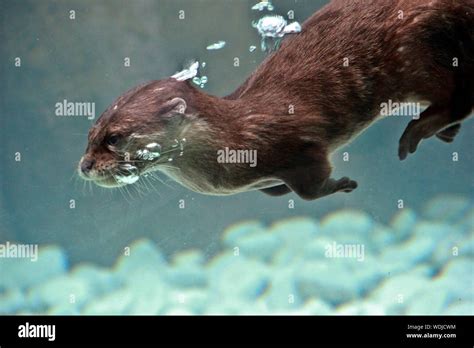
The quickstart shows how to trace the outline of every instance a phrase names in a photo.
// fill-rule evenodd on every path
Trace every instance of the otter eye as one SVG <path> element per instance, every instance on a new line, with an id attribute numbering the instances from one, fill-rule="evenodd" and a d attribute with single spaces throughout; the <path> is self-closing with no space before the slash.
<path id="1" fill-rule="evenodd" d="M 120 139 L 120 136 L 116 134 L 111 134 L 113 135 L 110 135 L 106 138 L 106 142 L 107 144 L 112 146 L 117 145 Z"/>

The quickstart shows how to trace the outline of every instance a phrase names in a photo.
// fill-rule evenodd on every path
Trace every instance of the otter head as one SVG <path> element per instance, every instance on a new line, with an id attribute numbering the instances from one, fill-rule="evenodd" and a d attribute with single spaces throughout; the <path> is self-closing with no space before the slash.
<path id="1" fill-rule="evenodd" d="M 190 124 L 193 115 L 188 104 L 191 88 L 187 82 L 170 78 L 165 80 L 149 82 L 134 88 L 118 98 L 98 119 L 89 132 L 87 149 L 78 166 L 79 175 L 86 180 L 90 180 L 102 187 L 118 187 L 135 182 L 144 173 L 160 169 L 160 166 L 168 165 L 183 154 L 185 140 L 184 135 L 186 127 Z"/>

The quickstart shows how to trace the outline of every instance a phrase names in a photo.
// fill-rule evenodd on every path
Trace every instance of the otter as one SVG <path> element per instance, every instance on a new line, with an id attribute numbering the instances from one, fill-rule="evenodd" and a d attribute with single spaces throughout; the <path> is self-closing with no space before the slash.
<path id="1" fill-rule="evenodd" d="M 126 92 L 108 107 L 90 130 L 87 149 L 79 164 L 78 171 L 83 178 L 105 187 L 116 187 L 133 183 L 142 175 L 155 171 L 161 171 L 191 190 L 205 194 L 226 195 L 252 190 L 259 190 L 274 197 L 293 192 L 305 200 L 312 200 L 339 192 L 352 192 L 357 186 L 357 182 L 347 177 L 336 179 L 331 177 L 330 154 L 359 134 L 380 118 L 381 104 L 388 102 L 416 101 L 426 103 L 427 107 L 420 116 L 410 121 L 400 139 L 398 154 L 401 161 L 415 151 L 422 140 L 434 136 L 447 143 L 452 142 L 474 106 L 474 2 L 470 0 L 333 0 L 303 23 L 301 32 L 285 38 L 278 50 L 270 54 L 249 78 L 231 94 L 222 98 L 207 94 L 192 85 L 191 81 L 173 77 L 145 83 Z M 242 152 L 255 150 L 258 160 L 256 167 L 237 161 L 218 162 L 218 152 L 226 148 Z"/>

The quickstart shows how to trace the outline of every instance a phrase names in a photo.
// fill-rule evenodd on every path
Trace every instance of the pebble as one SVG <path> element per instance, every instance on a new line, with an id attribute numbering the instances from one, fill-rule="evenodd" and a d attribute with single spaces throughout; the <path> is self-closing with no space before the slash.
<path id="1" fill-rule="evenodd" d="M 332 305 L 336 305 L 353 300 L 359 296 L 360 284 L 357 280 L 349 282 L 346 280 L 354 278 L 348 268 L 335 265 L 335 261 L 325 262 L 319 261 L 315 262 L 313 261 L 302 265 L 295 278 L 296 286 L 298 290 L 298 294 L 305 300 L 312 298 L 321 298 Z"/>
<path id="2" fill-rule="evenodd" d="M 381 304 L 386 310 L 387 314 L 403 314 L 405 311 L 413 296 L 421 291 L 427 291 L 430 287 L 430 282 L 429 278 L 422 275 L 423 269 L 421 268 L 410 271 L 404 274 L 388 277 L 370 294 L 370 298 L 373 302 Z"/>
<path id="3" fill-rule="evenodd" d="M 444 196 L 437 197 L 429 201 L 424 208 L 424 216 L 429 220 L 440 220 L 446 222 L 456 222 L 466 214 L 469 208 L 473 208 L 468 198 L 464 197 L 447 195 L 442 195 Z"/>
<path id="4" fill-rule="evenodd" d="M 150 270 L 157 271 L 167 266 L 167 263 L 164 257 L 153 242 L 149 240 L 139 240 L 124 248 L 127 248 L 119 258 L 114 267 L 115 272 L 118 277 L 126 277 L 131 273 L 139 272 L 143 270 Z"/>
<path id="5" fill-rule="evenodd" d="M 375 225 L 371 217 L 367 214 L 362 212 L 349 210 L 343 210 L 328 215 L 322 220 L 321 225 L 322 234 L 332 237 L 338 243 L 351 243 L 368 244 L 368 239 Z"/>
<path id="6" fill-rule="evenodd" d="M 0 290 L 3 288 L 7 289 L 14 288 L 24 289 L 44 282 L 67 271 L 68 264 L 65 252 L 58 247 L 54 246 L 47 246 L 38 249 L 38 258 L 35 262 L 29 259 L 11 258 L 0 258 Z"/>
<path id="7" fill-rule="evenodd" d="M 223 243 L 227 246 L 231 247 L 235 247 L 238 243 L 239 239 L 246 236 L 257 233 L 261 233 L 265 231 L 263 224 L 258 221 L 245 221 L 232 225 L 224 230 L 222 238 Z"/>
<path id="8" fill-rule="evenodd" d="M 392 218 L 390 226 L 394 229 L 395 238 L 399 242 L 409 239 L 411 233 L 417 222 L 417 217 L 414 211 L 408 208 L 405 208 L 400 211 Z"/>

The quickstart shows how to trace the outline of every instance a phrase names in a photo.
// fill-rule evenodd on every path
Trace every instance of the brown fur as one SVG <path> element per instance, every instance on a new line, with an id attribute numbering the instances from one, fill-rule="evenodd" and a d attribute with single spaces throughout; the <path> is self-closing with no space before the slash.
<path id="1" fill-rule="evenodd" d="M 121 97 L 105 112 L 91 132 L 85 158 L 112 163 L 117 160 L 117 152 L 103 144 L 106 134 L 121 133 L 126 140 L 132 134 L 153 134 L 153 139 L 164 144 L 177 137 L 186 137 L 188 144 L 184 155 L 165 168 L 157 167 L 191 189 L 208 194 L 228 194 L 259 188 L 267 194 L 278 195 L 293 191 L 305 199 L 314 199 L 340 191 L 349 192 L 357 187 L 357 183 L 347 178 L 336 180 L 330 178 L 331 168 L 328 155 L 372 124 L 380 113 L 380 104 L 389 101 L 400 102 L 411 99 L 428 102 L 431 106 L 421 114 L 420 119 L 411 121 L 400 140 L 399 155 L 401 160 L 414 151 L 421 140 L 436 135 L 443 141 L 450 142 L 459 130 L 460 122 L 469 115 L 474 105 L 474 0 L 335 0 L 307 20 L 303 25 L 301 33 L 285 39 L 279 50 L 269 56 L 249 78 L 232 94 L 222 99 L 208 95 L 192 87 L 189 82 L 179 82 L 173 79 L 152 82 L 131 90 Z M 223 164 L 216 161 L 216 151 L 224 148 L 257 150 L 259 164 L 254 169 L 244 164 Z M 166 104 L 172 97 L 185 100 L 186 111 L 182 113 L 171 112 L 174 107 Z M 146 163 L 139 171 L 155 170 Z M 459 58 L 459 67 L 453 67 L 453 57 Z M 103 180 L 103 174 L 95 173 L 95 181 Z M 349 66 L 344 66 L 344 58 L 349 58 Z M 294 114 L 289 113 L 290 104 L 294 107 Z"/>

